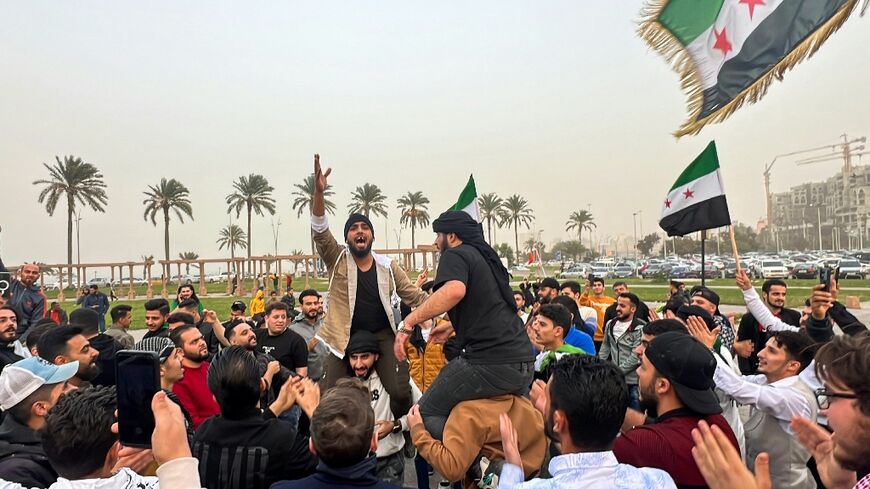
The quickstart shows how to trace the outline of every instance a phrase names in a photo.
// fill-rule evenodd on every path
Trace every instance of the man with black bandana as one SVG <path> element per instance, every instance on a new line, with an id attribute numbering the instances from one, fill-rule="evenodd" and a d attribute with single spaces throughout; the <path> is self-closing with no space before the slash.
<path id="1" fill-rule="evenodd" d="M 493 397 L 504 394 L 526 394 L 532 381 L 534 372 L 534 354 L 525 328 L 518 315 L 508 274 L 494 250 L 485 242 L 480 224 L 464 211 L 446 211 L 433 222 L 433 229 L 437 234 L 436 243 L 442 252 L 433 287 L 434 292 L 425 302 L 406 317 L 404 323 L 413 325 L 447 312 L 451 322 L 432 328 L 429 341 L 444 342 L 454 330 L 461 354 L 446 365 L 420 400 L 420 411 L 427 429 L 437 440 L 442 438 L 444 426 L 452 408 L 461 401 Z M 396 357 L 403 361 L 411 330 L 402 326 L 397 334 L 394 346 Z"/>
<path id="2" fill-rule="evenodd" d="M 401 363 L 392 353 L 396 326 L 393 320 L 392 298 L 395 294 L 408 306 L 417 307 L 427 295 L 409 279 L 404 271 L 393 260 L 371 251 L 374 238 L 374 229 L 368 217 L 361 214 L 352 214 L 345 223 L 343 236 L 346 243 L 340 244 L 330 231 L 325 213 L 324 194 L 331 169 L 321 171 L 319 155 L 314 156 L 314 192 L 311 217 L 313 237 L 318 253 L 327 266 L 329 281 L 327 312 L 315 337 L 327 347 L 330 353 L 324 360 L 321 387 L 324 391 L 346 374 L 346 366 L 342 361 L 351 333 L 361 330 L 369 331 L 377 337 L 382 354 L 376 370 L 390 397 L 390 407 L 396 419 L 406 415 L 411 406 L 411 394 L 408 365 L 403 354 Z"/>

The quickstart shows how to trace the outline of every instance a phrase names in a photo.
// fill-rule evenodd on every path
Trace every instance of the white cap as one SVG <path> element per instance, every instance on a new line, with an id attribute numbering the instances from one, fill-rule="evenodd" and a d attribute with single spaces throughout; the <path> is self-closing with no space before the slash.
<path id="1" fill-rule="evenodd" d="M 41 387 L 45 385 L 55 384 L 69 380 L 77 373 L 80 362 L 76 361 L 60 365 L 55 365 L 39 357 L 31 357 L 6 366 L 0 374 L 0 409 L 7 410 L 15 406 Z"/>

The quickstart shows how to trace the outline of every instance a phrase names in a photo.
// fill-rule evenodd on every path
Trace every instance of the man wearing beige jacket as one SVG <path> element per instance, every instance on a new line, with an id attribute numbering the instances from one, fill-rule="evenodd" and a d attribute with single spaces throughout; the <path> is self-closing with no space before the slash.
<path id="1" fill-rule="evenodd" d="M 324 374 L 320 384 L 323 390 L 333 386 L 338 379 L 346 375 L 346 367 L 342 360 L 352 332 L 363 330 L 373 333 L 377 338 L 382 355 L 377 366 L 377 372 L 391 399 L 391 410 L 397 419 L 405 415 L 412 405 L 407 361 L 398 362 L 393 351 L 396 329 L 391 298 L 397 295 L 409 307 L 418 307 L 427 295 L 409 279 L 404 271 L 391 259 L 373 252 L 374 230 L 368 217 L 361 214 L 351 214 L 344 227 L 344 243 L 339 243 L 330 231 L 325 213 L 324 193 L 331 170 L 321 171 L 319 155 L 315 155 L 314 181 L 314 195 L 311 214 L 313 237 L 317 251 L 327 268 L 329 278 L 328 311 L 316 336 L 330 351 L 324 362 Z"/>

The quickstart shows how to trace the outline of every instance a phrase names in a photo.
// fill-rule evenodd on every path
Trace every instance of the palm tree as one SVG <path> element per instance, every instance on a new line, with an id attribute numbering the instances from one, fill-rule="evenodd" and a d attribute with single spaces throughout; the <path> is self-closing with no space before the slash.
<path id="1" fill-rule="evenodd" d="M 65 198 L 67 206 L 67 263 L 72 264 L 72 258 L 73 216 L 76 212 L 78 206 L 86 206 L 97 212 L 104 212 L 107 204 L 106 186 L 103 180 L 103 176 L 95 166 L 89 163 L 83 162 L 81 158 L 66 156 L 62 162 L 56 155 L 56 164 L 51 166 L 42 163 L 49 172 L 50 178 L 37 180 L 32 184 L 45 186 L 41 191 L 38 198 L 39 203 L 45 203 L 45 210 L 52 217 L 61 198 Z M 72 274 L 71 267 L 67 273 Z"/>
<path id="2" fill-rule="evenodd" d="M 306 209 L 310 210 L 312 208 L 315 188 L 314 183 L 314 175 L 311 174 L 307 176 L 302 184 L 293 184 L 296 189 L 291 195 L 295 197 L 292 203 L 292 209 L 297 211 L 297 217 L 301 217 L 303 213 Z M 336 206 L 329 198 L 335 194 L 332 190 L 332 185 L 327 184 L 324 193 L 324 207 L 327 213 L 333 215 L 335 214 Z M 311 253 L 316 255 L 316 251 L 312 234 L 311 241 Z"/>
<path id="3" fill-rule="evenodd" d="M 416 248 L 415 239 L 415 231 L 416 227 L 428 226 L 430 221 L 428 210 L 429 199 L 423 195 L 421 191 L 413 192 L 409 192 L 397 200 L 401 214 L 400 220 L 400 224 L 404 226 L 410 225 L 411 230 L 412 248 Z M 416 253 L 412 254 L 413 266 L 416 270 Z"/>
<path id="4" fill-rule="evenodd" d="M 272 215 L 275 215 L 275 201 L 271 195 L 274 189 L 263 175 L 251 174 L 247 176 L 241 176 L 233 185 L 235 192 L 225 197 L 229 212 L 235 211 L 237 219 L 244 207 L 247 211 L 247 258 L 251 257 L 251 225 L 252 211 L 260 216 L 264 216 L 264 209 Z"/>
<path id="5" fill-rule="evenodd" d="M 186 251 L 178 254 L 180 260 L 190 261 L 199 259 L 199 256 L 196 252 L 190 251 Z M 189 275 L 190 271 L 190 263 L 185 263 L 186 271 L 185 273 Z"/>
<path id="6" fill-rule="evenodd" d="M 379 215 L 386 218 L 387 214 L 386 197 L 377 185 L 366 183 L 361 187 L 357 187 L 352 194 L 351 202 L 348 206 L 351 213 L 360 213 L 369 218 L 372 214 Z"/>
<path id="7" fill-rule="evenodd" d="M 502 210 L 503 200 L 494 193 L 488 193 L 480 196 L 478 200 L 481 215 L 481 219 L 485 220 L 487 225 L 487 239 L 490 244 L 493 243 L 492 230 L 493 220 L 497 224 L 501 217 L 499 214 Z"/>
<path id="8" fill-rule="evenodd" d="M 146 221 L 150 219 L 156 227 L 156 214 L 162 211 L 164 220 L 164 242 L 165 260 L 169 261 L 169 211 L 173 210 L 181 223 L 183 223 L 183 213 L 193 219 L 191 203 L 189 199 L 189 190 L 180 182 L 175 179 L 162 178 L 159 184 L 155 186 L 148 185 L 148 190 L 144 192 L 147 198 L 143 202 L 146 208 L 143 217 Z"/>
<path id="9" fill-rule="evenodd" d="M 236 247 L 243 249 L 247 249 L 247 243 L 245 231 L 242 228 L 235 224 L 228 224 L 227 226 L 219 231 L 219 237 L 216 242 L 219 246 L 219 250 L 223 250 L 225 248 L 229 248 L 231 255 L 231 260 L 233 263 L 233 268 L 235 268 L 235 251 Z"/>
<path id="10" fill-rule="evenodd" d="M 503 214 L 504 218 L 503 222 L 512 224 L 515 232 L 515 250 L 519 254 L 518 229 L 519 225 L 522 224 L 528 229 L 534 218 L 532 209 L 528 206 L 528 202 L 522 197 L 517 194 L 513 194 L 503 202 L 503 208 L 506 212 Z"/>
<path id="11" fill-rule="evenodd" d="M 594 219 L 590 212 L 586 210 L 582 210 L 573 212 L 566 223 L 566 232 L 572 230 L 576 230 L 578 234 L 578 240 L 582 243 L 582 231 L 589 230 L 590 244 L 589 250 L 593 250 L 592 235 L 592 228 L 596 226 Z"/>

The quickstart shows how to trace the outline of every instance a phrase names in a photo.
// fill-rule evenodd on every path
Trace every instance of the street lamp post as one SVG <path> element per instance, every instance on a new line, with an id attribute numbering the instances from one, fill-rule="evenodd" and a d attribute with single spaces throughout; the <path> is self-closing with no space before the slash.
<path id="1" fill-rule="evenodd" d="M 637 235 L 637 217 L 638 213 L 637 212 L 633 213 L 634 236 L 634 248 L 635 264 L 638 260 L 638 256 Z"/>

